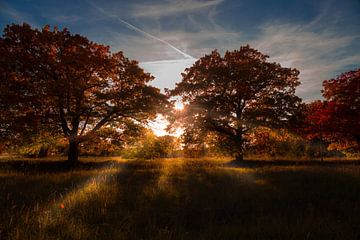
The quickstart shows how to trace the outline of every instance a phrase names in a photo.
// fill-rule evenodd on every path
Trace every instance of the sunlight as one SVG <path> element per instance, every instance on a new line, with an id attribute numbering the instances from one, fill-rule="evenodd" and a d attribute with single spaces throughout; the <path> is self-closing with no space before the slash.
<path id="1" fill-rule="evenodd" d="M 168 159 L 163 159 L 161 162 L 161 173 L 158 179 L 157 183 L 157 187 L 161 190 L 167 191 L 167 193 L 176 193 L 176 188 L 171 180 L 171 179 L 174 175 L 177 172 L 181 172 L 183 167 L 184 161 L 183 159 L 179 160 L 180 159 L 173 160 L 175 159 L 166 160 Z"/>
<path id="2" fill-rule="evenodd" d="M 184 109 L 184 106 L 182 102 L 178 102 L 178 100 L 174 105 L 174 109 L 180 111 Z"/>
<path id="3" fill-rule="evenodd" d="M 61 195 L 49 203 L 44 209 L 40 211 L 38 218 L 43 229 L 47 229 L 62 223 L 64 229 L 69 229 L 68 231 L 79 234 L 84 234 L 88 231 L 79 221 L 74 230 L 73 225 L 69 219 L 73 215 L 70 215 L 75 208 L 79 206 L 86 206 L 86 203 L 94 199 L 105 201 L 106 196 L 114 196 L 118 189 L 113 187 L 114 186 L 110 183 L 114 178 L 122 169 L 113 166 L 109 162 L 104 168 L 93 172 L 81 171 L 77 174 L 87 174 L 91 173 L 91 177 L 82 184 L 75 186 L 75 188 L 65 195 Z M 97 206 L 105 212 L 106 207 L 106 201 L 104 204 Z M 83 208 L 82 213 L 84 214 L 87 210 Z"/>
<path id="4" fill-rule="evenodd" d="M 171 132 L 168 132 L 166 128 L 169 123 L 162 115 L 158 115 L 155 120 L 149 122 L 148 126 L 149 126 L 156 136 L 162 136 L 169 135 L 173 136 L 178 137 L 183 133 L 183 130 L 180 128 L 178 128 Z"/>
<path id="5" fill-rule="evenodd" d="M 168 132 L 166 130 L 167 124 L 168 126 L 168 121 L 161 115 L 157 115 L 156 119 L 153 119 L 155 120 L 149 122 L 149 126 L 152 131 L 153 131 L 156 136 L 163 136 L 168 134 Z"/>

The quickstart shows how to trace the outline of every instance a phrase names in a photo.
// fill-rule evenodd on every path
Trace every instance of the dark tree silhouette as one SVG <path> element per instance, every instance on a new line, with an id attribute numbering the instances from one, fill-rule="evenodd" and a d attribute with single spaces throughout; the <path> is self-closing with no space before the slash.
<path id="1" fill-rule="evenodd" d="M 155 116 L 157 111 L 167 105 L 167 97 L 160 93 L 159 89 L 147 85 L 153 78 L 139 67 L 137 62 L 128 59 L 120 52 L 112 54 L 107 46 L 95 43 L 80 35 L 72 35 L 66 28 L 60 31 L 55 27 L 52 31 L 48 25 L 41 30 L 33 29 L 27 24 L 7 26 L 0 40 L 0 116 L 0 132 L 2 137 L 24 133 L 28 129 L 44 128 L 48 131 L 61 132 L 69 139 L 68 161 L 75 163 L 78 159 L 78 145 L 96 134 L 98 130 L 104 126 L 111 127 L 120 131 L 123 125 L 129 122 L 142 123 Z"/>
<path id="2" fill-rule="evenodd" d="M 246 141 L 245 134 L 251 129 L 258 126 L 284 127 L 290 124 L 300 110 L 301 99 L 295 96 L 295 89 L 299 84 L 298 78 L 299 70 L 281 67 L 281 64 L 267 62 L 267 56 L 248 46 L 242 46 L 239 50 L 227 51 L 223 57 L 216 51 L 199 59 L 193 66 L 185 70 L 182 81 L 176 85 L 174 90 L 169 91 L 169 96 L 181 96 L 186 105 L 181 117 L 185 128 L 185 132 L 195 132 L 194 128 L 218 134 L 231 146 L 236 159 L 242 160 Z"/>

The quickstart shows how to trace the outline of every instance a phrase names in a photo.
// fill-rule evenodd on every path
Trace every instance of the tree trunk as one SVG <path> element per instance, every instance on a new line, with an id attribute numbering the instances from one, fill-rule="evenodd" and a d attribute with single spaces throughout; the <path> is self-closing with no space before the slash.
<path id="1" fill-rule="evenodd" d="M 74 164 L 78 162 L 78 157 L 79 153 L 78 146 L 79 143 L 75 140 L 72 138 L 70 138 L 69 141 L 68 157 L 68 161 L 70 164 Z"/>
<path id="2" fill-rule="evenodd" d="M 48 147 L 46 147 L 42 146 L 39 151 L 38 154 L 37 158 L 38 157 L 39 158 L 43 158 L 47 157 L 48 153 Z"/>
<path id="3" fill-rule="evenodd" d="M 237 162 L 242 162 L 243 160 L 243 153 L 241 152 L 242 153 L 237 153 L 235 156 L 236 163 Z"/>
<path id="4" fill-rule="evenodd" d="M 323 162 L 323 144 L 322 146 L 323 140 L 322 133 L 322 129 L 320 129 L 320 161 Z"/>
<path id="5" fill-rule="evenodd" d="M 235 156 L 236 163 L 237 162 L 242 162 L 243 160 L 244 151 L 243 144 L 243 139 L 242 134 L 240 129 L 240 133 L 238 133 L 237 132 L 235 141 L 237 149 Z"/>
<path id="6" fill-rule="evenodd" d="M 323 149 L 322 140 L 320 140 L 320 160 L 322 163 L 324 159 L 323 154 L 324 156 Z"/>

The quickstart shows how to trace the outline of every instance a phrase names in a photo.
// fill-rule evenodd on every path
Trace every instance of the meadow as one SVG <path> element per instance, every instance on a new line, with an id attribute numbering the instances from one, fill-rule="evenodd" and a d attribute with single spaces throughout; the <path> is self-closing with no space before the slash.
<path id="1" fill-rule="evenodd" d="M 87 158 L 82 160 L 81 164 L 70 168 L 65 162 L 54 159 L 48 160 L 0 160 L 0 239 L 186 239 L 360 239 L 360 164 L 355 161 L 328 161 L 321 163 L 314 161 L 247 161 L 242 164 L 237 164 L 228 159 L 172 159 L 136 160 Z"/>

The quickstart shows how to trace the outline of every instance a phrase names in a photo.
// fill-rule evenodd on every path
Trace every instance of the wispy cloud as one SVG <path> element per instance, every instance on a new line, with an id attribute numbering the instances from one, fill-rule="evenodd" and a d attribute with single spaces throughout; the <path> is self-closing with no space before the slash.
<path id="1" fill-rule="evenodd" d="M 151 83 L 162 89 L 167 88 L 171 89 L 175 87 L 175 83 L 180 82 L 182 78 L 181 73 L 187 68 L 191 66 L 195 63 L 196 59 L 180 59 L 176 60 L 167 60 L 159 61 L 143 62 L 139 64 L 145 71 L 149 72 L 157 78 Z"/>
<path id="2" fill-rule="evenodd" d="M 207 10 L 196 14 L 191 10 L 187 12 L 186 8 L 177 7 L 178 12 L 171 12 L 174 6 L 178 6 L 179 1 L 153 3 L 154 8 L 159 6 L 159 11 L 150 9 L 143 12 L 141 8 L 149 5 L 131 5 L 130 9 L 136 9 L 144 16 L 167 16 L 171 14 L 186 13 L 181 21 L 177 21 L 173 28 L 162 28 L 165 20 L 160 18 L 146 19 L 152 23 L 156 22 L 160 25 L 144 23 L 152 34 L 139 32 L 144 36 L 124 36 L 120 34 L 119 38 L 125 39 L 122 43 L 124 48 L 127 42 L 143 47 L 140 49 L 129 46 L 132 55 L 137 56 L 144 61 L 151 61 L 152 56 L 154 60 L 171 59 L 178 59 L 175 53 L 180 53 L 172 48 L 164 48 L 163 41 L 172 45 L 182 52 L 197 57 L 201 57 L 216 48 L 221 52 L 228 50 L 238 49 L 240 45 L 248 43 L 253 47 L 270 56 L 270 60 L 278 62 L 287 67 L 293 67 L 300 70 L 300 80 L 302 85 L 298 87 L 297 94 L 305 100 L 321 98 L 322 81 L 334 77 L 338 74 L 360 65 L 359 45 L 360 33 L 343 31 L 337 25 L 344 17 L 341 11 L 337 12 L 332 8 L 326 7 L 322 8 L 312 21 L 302 22 L 290 21 L 286 19 L 279 20 L 275 18 L 264 23 L 255 23 L 251 35 L 246 31 L 249 29 L 237 29 L 230 25 L 219 24 L 218 20 L 225 12 L 217 12 L 222 9 L 215 7 L 222 2 L 212 1 L 210 5 L 203 8 L 197 8 Z M 185 67 L 191 66 L 191 62 L 173 62 L 154 61 L 141 63 L 143 67 L 157 78 L 153 83 L 161 88 L 174 86 L 175 82 L 181 80 L 180 73 L 184 71 Z M 188 1 L 192 3 L 206 3 L 198 1 Z M 143 52 L 149 52 L 145 58 Z M 179 54 L 182 58 L 186 58 L 183 54 Z"/>
<path id="3" fill-rule="evenodd" d="M 80 16 L 70 15 L 60 15 L 56 16 L 50 17 L 57 22 L 66 23 L 73 23 L 78 21 L 82 19 Z"/>
<path id="4" fill-rule="evenodd" d="M 322 81 L 334 77 L 334 74 L 353 64 L 360 64 L 360 56 L 357 52 L 348 53 L 347 47 L 360 39 L 360 35 L 341 35 L 330 28 L 325 28 L 320 31 L 313 32 L 314 23 L 313 22 L 308 25 L 288 24 L 273 23 L 264 25 L 261 29 L 261 32 L 257 39 L 251 42 L 254 47 L 269 55 L 273 61 L 280 62 L 283 66 L 296 68 L 300 70 L 300 79 L 302 84 L 298 89 L 297 93 L 306 100 L 319 98 L 321 97 Z"/>
<path id="5" fill-rule="evenodd" d="M 145 4 L 144 3 L 140 4 L 134 5 L 132 9 L 132 15 L 135 17 L 147 17 L 156 18 L 192 12 L 195 12 L 215 6 L 223 2 L 225 0 L 208 0 L 204 1 L 194 0 L 173 0 L 171 1 L 165 1 L 154 3 L 153 2 Z"/>
<path id="6" fill-rule="evenodd" d="M 201 57 L 210 52 L 216 48 L 222 50 L 228 47 L 233 45 L 238 47 L 241 44 L 239 43 L 241 34 L 236 32 L 231 31 L 221 28 L 223 29 L 207 29 L 201 30 L 194 32 L 190 32 L 179 30 L 170 31 L 164 32 L 159 33 L 162 39 L 173 43 L 185 50 L 192 53 L 192 55 L 197 57 Z"/>
<path id="7" fill-rule="evenodd" d="M 128 22 L 117 16 L 117 15 L 106 12 L 105 10 L 92 3 L 89 3 L 100 12 L 105 15 L 109 17 L 117 20 L 121 23 L 128 28 L 137 32 L 149 38 L 157 41 L 162 43 L 166 45 L 173 50 L 180 54 L 186 59 L 194 59 L 193 57 L 181 50 L 176 47 L 167 41 L 164 40 L 151 34 Z"/>
<path id="8" fill-rule="evenodd" d="M 18 10 L 14 8 L 8 4 L 2 3 L 0 3 L 0 13 L 6 16 L 10 19 L 11 19 L 13 23 L 21 23 L 25 22 L 33 26 L 34 27 L 38 28 L 40 27 L 37 22 L 33 19 L 31 15 L 25 13 Z"/>

